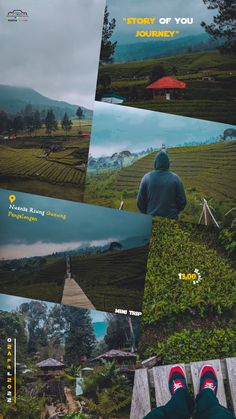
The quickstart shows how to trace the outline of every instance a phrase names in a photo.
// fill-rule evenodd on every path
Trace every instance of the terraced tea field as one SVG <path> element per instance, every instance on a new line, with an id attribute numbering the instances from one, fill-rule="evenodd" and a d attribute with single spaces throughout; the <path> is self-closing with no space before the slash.
<path id="1" fill-rule="evenodd" d="M 39 194 L 59 198 L 80 200 L 82 196 L 84 184 L 89 144 L 89 139 L 67 135 L 66 140 L 64 136 L 57 136 L 52 138 L 42 137 L 19 137 L 17 140 L 0 143 L 0 187 L 19 191 Z M 46 151 L 51 147 L 55 149 L 49 153 Z"/>
<path id="2" fill-rule="evenodd" d="M 169 148 L 168 152 L 171 164 L 171 170 L 178 174 L 182 180 L 187 193 L 188 205 L 180 217 L 185 221 L 189 221 L 198 222 L 201 210 L 200 204 L 203 198 L 211 200 L 217 216 L 219 220 L 223 219 L 225 213 L 235 206 L 236 196 L 236 185 L 234 180 L 236 172 L 236 141 L 225 141 L 208 145 L 193 146 Z M 109 175 L 91 176 L 88 182 L 88 189 L 86 192 L 86 198 L 87 202 L 100 203 L 103 205 L 118 207 L 120 200 L 123 199 L 125 204 L 124 209 L 127 210 L 137 211 L 136 202 L 136 198 L 139 184 L 144 174 L 152 170 L 156 151 L 140 159 L 130 166 L 110 175 L 110 183 L 109 180 Z M 102 189 L 103 176 L 107 178 L 105 185 Z"/>
<path id="3" fill-rule="evenodd" d="M 64 282 L 64 276 L 66 268 L 65 260 L 64 258 L 56 259 L 49 259 L 35 258 L 30 260 L 22 266 L 18 261 L 14 261 L 10 262 L 6 265 L 4 261 L 0 263 L 0 292 L 8 294 L 54 302 L 60 302 L 62 297 Z"/>
<path id="4" fill-rule="evenodd" d="M 147 260 L 148 248 L 146 245 L 145 247 L 123 250 L 116 252 L 94 255 L 83 257 L 71 257 L 72 274 L 75 279 L 93 304 L 98 310 L 109 311 L 114 311 L 115 308 L 121 308 L 141 311 Z"/>
<path id="5" fill-rule="evenodd" d="M 106 90 L 123 96 L 126 100 L 124 106 L 128 106 L 173 114 L 186 116 L 231 124 L 236 124 L 236 119 L 234 110 L 235 104 L 235 98 L 234 87 L 236 76 L 236 61 L 234 57 L 220 54 L 218 51 L 208 51 L 206 52 L 198 52 L 147 60 L 115 64 L 110 64 L 102 66 L 99 71 L 101 75 L 105 74 L 109 74 L 111 80 L 111 84 Z M 184 96 L 180 99 L 173 99 L 169 101 L 158 99 L 153 100 L 153 91 L 145 88 L 150 84 L 150 78 L 153 68 L 159 65 L 164 67 L 169 77 L 173 77 L 186 82 L 188 86 L 184 90 Z M 97 99 L 99 101 L 103 93 L 103 88 L 98 83 L 97 92 Z M 177 73 L 173 74 L 173 68 L 177 69 Z"/>
<path id="6" fill-rule="evenodd" d="M 99 310 L 109 311 L 113 312 L 117 308 L 132 309 L 141 312 L 148 251 L 148 246 L 144 247 L 84 256 L 72 256 L 71 261 L 72 275 L 95 307 Z M 10 263 L 0 262 L 0 292 L 25 297 L 60 303 L 62 298 L 65 278 L 66 267 L 65 258 L 34 258 L 25 263 L 14 261 Z"/>

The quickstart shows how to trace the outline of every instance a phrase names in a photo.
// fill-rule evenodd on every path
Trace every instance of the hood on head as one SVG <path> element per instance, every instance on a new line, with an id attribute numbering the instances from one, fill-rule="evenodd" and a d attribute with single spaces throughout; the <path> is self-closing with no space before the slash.
<path id="1" fill-rule="evenodd" d="M 168 170 L 170 166 L 170 163 L 169 158 L 166 152 L 162 151 L 156 155 L 154 164 L 154 168 L 157 170 Z"/>

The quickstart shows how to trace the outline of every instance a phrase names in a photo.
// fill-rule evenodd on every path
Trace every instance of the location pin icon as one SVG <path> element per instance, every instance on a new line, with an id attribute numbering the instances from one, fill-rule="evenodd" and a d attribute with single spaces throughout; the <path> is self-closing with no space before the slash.
<path id="1" fill-rule="evenodd" d="M 9 198 L 9 200 L 11 204 L 16 200 L 16 196 L 14 195 L 10 195 Z"/>

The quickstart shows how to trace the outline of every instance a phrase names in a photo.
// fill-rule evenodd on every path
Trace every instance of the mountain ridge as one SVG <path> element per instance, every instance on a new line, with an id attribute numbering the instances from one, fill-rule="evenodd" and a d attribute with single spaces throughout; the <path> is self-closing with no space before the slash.
<path id="1" fill-rule="evenodd" d="M 67 112 L 68 116 L 71 118 L 77 119 L 75 114 L 78 107 L 79 106 L 83 109 L 84 113 L 85 119 L 91 119 L 92 117 L 93 111 L 85 107 L 79 105 L 71 104 L 65 101 L 55 100 L 57 99 L 52 99 L 40 93 L 36 90 L 30 87 L 18 86 L 14 86 L 10 85 L 0 84 L 0 110 L 11 113 L 18 113 L 23 111 L 26 105 L 31 105 L 35 111 L 37 109 L 41 111 L 43 110 L 47 111 L 51 109 L 54 111 L 57 118 L 62 118 L 64 113 Z"/>

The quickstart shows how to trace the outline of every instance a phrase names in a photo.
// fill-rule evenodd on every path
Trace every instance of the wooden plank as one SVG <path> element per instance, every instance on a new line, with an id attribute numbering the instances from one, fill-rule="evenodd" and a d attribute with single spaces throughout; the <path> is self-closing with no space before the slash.
<path id="1" fill-rule="evenodd" d="M 158 360 L 157 356 L 153 356 L 149 358 L 148 359 L 141 362 L 142 366 L 142 367 L 146 368 L 150 368 L 155 366 L 157 363 L 157 358 Z"/>
<path id="2" fill-rule="evenodd" d="M 164 405 L 170 400 L 171 396 L 169 389 L 168 383 L 168 379 L 170 371 L 173 366 L 174 365 L 170 365 L 166 366 L 161 366 L 155 367 L 152 369 L 153 373 L 154 386 L 155 390 L 156 406 L 159 407 Z M 181 365 L 185 372 L 185 368 L 183 364 L 182 363 Z"/>
<path id="3" fill-rule="evenodd" d="M 133 392 L 131 407 L 130 419 L 141 419 L 151 411 L 151 405 L 149 387 L 148 377 L 148 373 L 147 369 L 140 369 L 135 371 L 134 383 Z"/>
<path id="4" fill-rule="evenodd" d="M 191 384 L 192 384 L 192 377 L 191 373 L 190 364 L 185 364 L 185 370 L 187 378 L 188 383 Z M 226 369 L 226 364 L 225 360 L 222 360 L 220 361 L 221 365 L 221 369 L 223 377 L 224 380 L 228 379 L 228 377 Z M 152 369 L 150 369 L 148 370 L 149 376 L 149 383 L 152 388 L 154 387 L 154 383 Z M 143 364 L 146 362 L 145 361 L 141 361 L 143 362 L 141 363 L 143 366 L 147 366 Z"/>
<path id="5" fill-rule="evenodd" d="M 234 413 L 236 416 L 236 358 L 227 358 L 226 361 L 226 366 L 228 378 L 229 387 L 230 391 L 233 408 Z"/>
<path id="6" fill-rule="evenodd" d="M 73 278 L 66 278 L 65 280 L 62 299 L 60 304 L 70 305 L 76 307 L 90 309 L 95 309 L 95 308 L 84 292 L 81 288 Z"/>
<path id="7" fill-rule="evenodd" d="M 221 367 L 221 363 L 220 360 L 207 360 L 209 361 L 194 362 L 190 364 L 191 371 L 192 375 L 193 385 L 195 398 L 199 391 L 199 376 L 201 369 L 204 365 L 209 364 L 213 366 L 217 374 L 218 382 L 218 386 L 217 397 L 221 405 L 227 407 L 226 397 L 225 392 Z"/>

